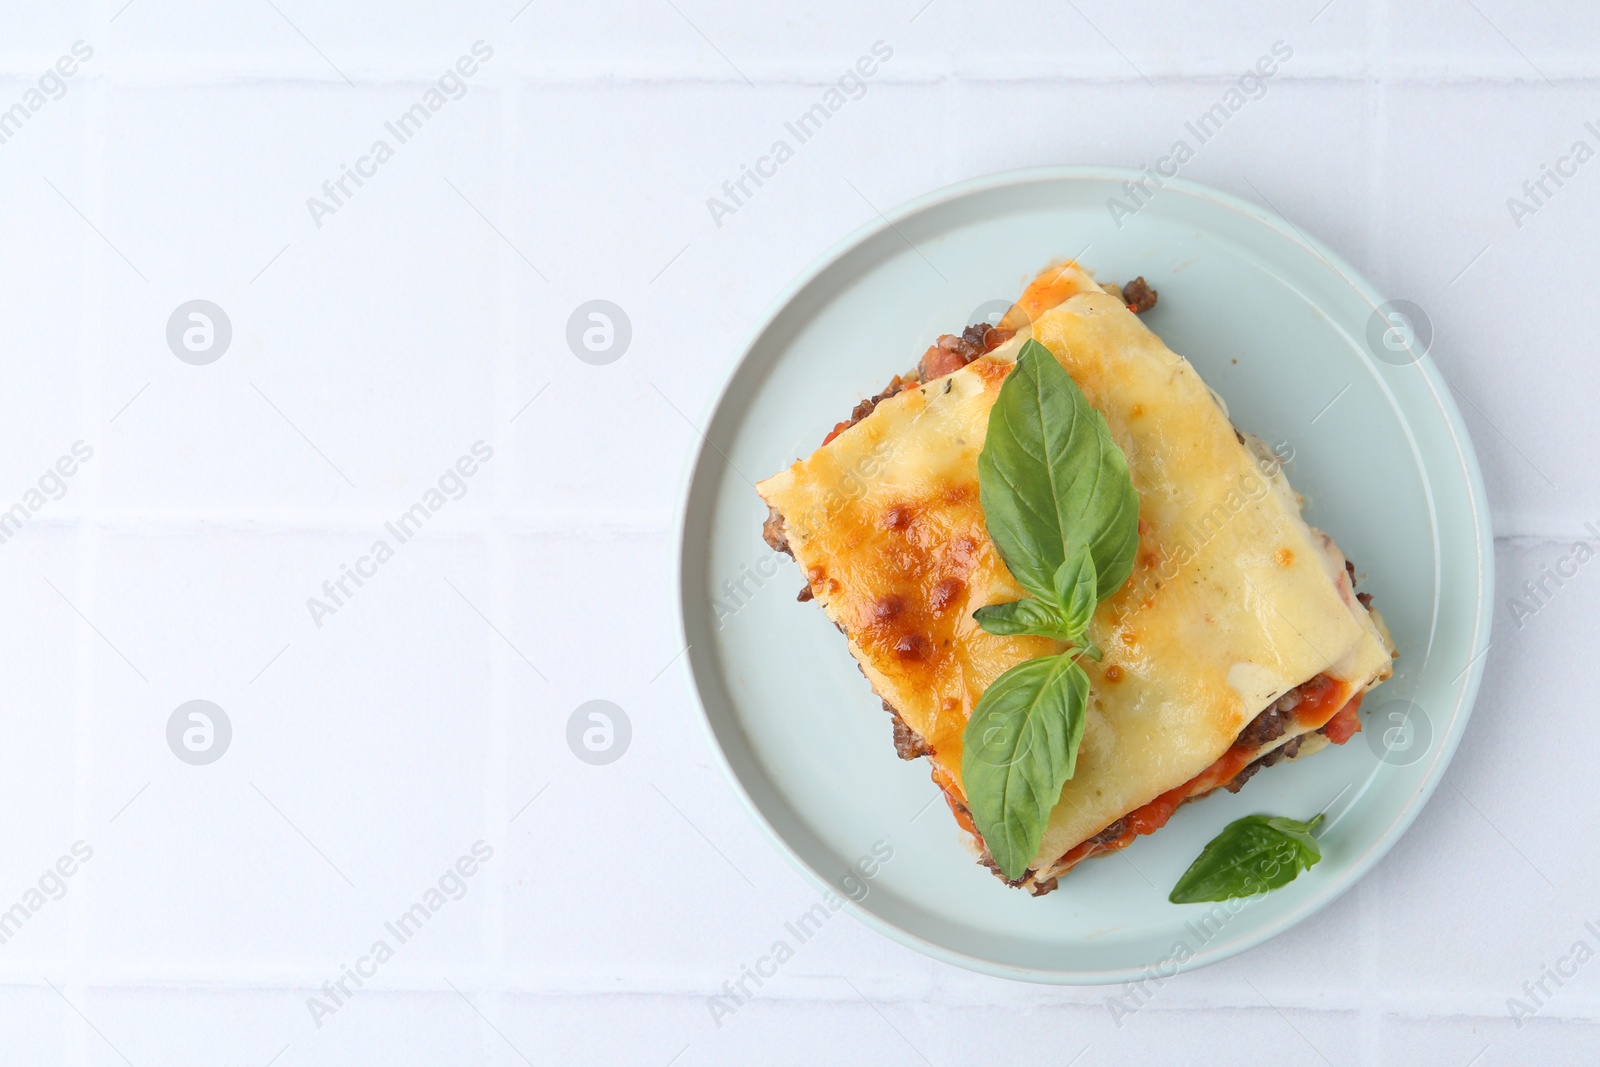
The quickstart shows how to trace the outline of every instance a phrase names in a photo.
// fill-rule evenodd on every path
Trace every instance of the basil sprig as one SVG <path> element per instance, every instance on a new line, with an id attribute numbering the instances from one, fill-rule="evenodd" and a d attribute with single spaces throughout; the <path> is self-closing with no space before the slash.
<path id="1" fill-rule="evenodd" d="M 973 617 L 987 632 L 999 635 L 1043 635 L 1073 644 L 1080 639 L 1098 602 L 1096 573 L 1088 546 L 1079 544 L 1057 571 L 1048 599 L 1031 598 L 979 608 Z"/>
<path id="2" fill-rule="evenodd" d="M 1040 847 L 1050 813 L 1075 769 L 1091 683 L 1077 658 L 1101 654 L 1084 636 L 1096 606 L 1126 582 L 1137 548 L 1138 499 L 1125 456 L 1111 437 L 1105 422 L 1049 350 L 1029 339 L 998 393 L 978 462 L 980 499 L 988 532 L 1006 566 L 1031 598 L 977 609 L 973 617 L 989 634 L 1046 636 L 1069 645 L 1061 654 L 1026 661 L 1005 671 L 983 694 L 964 728 L 963 787 L 977 827 L 1002 875 L 1012 880 L 1022 877 Z"/>
<path id="3" fill-rule="evenodd" d="M 1321 860 L 1321 850 L 1314 833 L 1324 818 L 1320 813 L 1307 822 L 1276 816 L 1252 815 L 1234 821 L 1212 840 L 1178 881 L 1168 897 L 1172 903 L 1212 902 L 1252 896 L 1284 886 Z"/>

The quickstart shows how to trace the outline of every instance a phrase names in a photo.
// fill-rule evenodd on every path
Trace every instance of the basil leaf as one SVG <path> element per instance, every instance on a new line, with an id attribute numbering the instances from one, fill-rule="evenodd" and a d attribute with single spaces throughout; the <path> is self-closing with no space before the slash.
<path id="1" fill-rule="evenodd" d="M 1083 729 L 1090 680 L 1069 654 L 1030 659 L 1007 670 L 984 692 L 965 727 L 961 782 L 975 823 L 1000 871 L 1009 881 L 1023 877 L 1038 851 L 1049 816 L 1060 797 L 1065 781 L 1072 776 Z"/>
<path id="2" fill-rule="evenodd" d="M 1052 577 L 1056 601 L 1066 625 L 1074 640 L 1086 630 L 1098 602 L 1096 571 L 1087 545 L 1078 545 Z"/>
<path id="3" fill-rule="evenodd" d="M 1001 636 L 1024 635 L 1040 635 L 1071 643 L 1076 636 L 1061 613 L 1051 603 L 1031 598 L 983 607 L 976 610 L 972 616 L 986 632 Z"/>
<path id="4" fill-rule="evenodd" d="M 1130 575 L 1137 546 L 1138 497 L 1130 478 L 1127 459 L 1111 437 L 1103 417 L 1091 407 L 1070 376 L 1043 345 L 1029 339 L 1002 386 L 990 414 L 985 444 L 979 456 L 980 501 L 989 533 L 1006 565 L 1024 588 L 1041 600 L 1055 599 L 1054 577 L 1074 543 L 1087 544 L 1095 566 L 1097 591 L 1102 599 L 1116 591 Z"/>
<path id="5" fill-rule="evenodd" d="M 1031 598 L 979 608 L 972 616 L 986 632 L 998 635 L 1037 635 L 1049 637 L 1071 644 L 1079 644 L 1097 603 L 1095 592 L 1095 572 L 1086 546 L 1080 546 L 1062 565 L 1054 577 L 1054 599 L 1049 601 Z"/>
<path id="6" fill-rule="evenodd" d="M 1207 845 L 1172 890 L 1168 900 L 1173 903 L 1194 903 L 1252 896 L 1284 886 L 1321 860 L 1321 849 L 1313 833 L 1323 820 L 1321 813 L 1306 823 L 1284 817 L 1253 815 L 1233 821 Z"/>

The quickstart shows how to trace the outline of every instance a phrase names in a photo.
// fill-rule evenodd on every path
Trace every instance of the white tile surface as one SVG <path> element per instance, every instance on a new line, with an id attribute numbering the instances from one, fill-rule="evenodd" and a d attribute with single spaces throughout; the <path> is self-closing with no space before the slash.
<path id="1" fill-rule="evenodd" d="M 0 951 L 0 1062 L 90 1064 L 970 1062 L 1019 1046 L 1057 1063 L 1553 1063 L 1594 1048 L 1600 993 L 1593 965 L 1557 986 L 1544 976 L 1595 923 L 1594 732 L 1581 729 L 1600 671 L 1589 649 L 1600 562 L 1531 600 L 1526 591 L 1600 518 L 1593 335 L 1600 162 L 1588 162 L 1517 224 L 1506 203 L 1600 124 L 1599 21 L 1590 6 L 1360 0 L 1238 6 L 904 2 L 772 10 L 718 0 L 632 5 L 175 4 L 13 4 L 0 45 L 0 111 L 23 98 L 80 39 L 95 53 L 0 150 L 0 303 L 11 387 L 0 398 L 0 501 L 15 501 L 79 440 L 93 451 L 21 534 L 0 546 L 0 666 L 7 680 L 0 907 L 18 899 L 80 841 L 93 852 Z M 674 664 L 670 546 L 678 481 L 733 345 L 797 270 L 880 207 L 995 168 L 1064 162 L 1147 163 L 1278 41 L 1294 54 L 1184 174 L 1271 204 L 1434 318 L 1436 358 L 1460 400 L 1486 472 L 1498 539 L 1496 636 L 1474 722 L 1442 787 L 1400 846 L 1354 891 L 1299 928 L 1235 960 L 1167 982 L 1133 1015 L 1112 1011 L 1117 989 L 1051 989 L 988 979 L 932 962 L 839 915 L 731 1018 L 709 1005 L 814 897 L 741 811 L 710 753 Z M 878 42 L 891 53 L 827 127 L 720 226 L 705 203 Z M 480 39 L 494 54 L 319 227 L 307 205 Z M 199 697 L 224 707 L 235 733 L 225 759 L 189 767 L 166 749 L 172 709 Z M 634 332 L 628 353 L 606 367 L 575 360 L 564 338 L 574 308 L 596 297 L 620 304 Z M 214 365 L 179 363 L 164 341 L 173 308 L 199 297 L 224 307 L 234 338 Z M 633 740 L 617 763 L 589 766 L 567 750 L 567 719 L 591 699 L 624 708 Z M 317 625 L 306 603 L 382 540 L 396 551 Z M 317 1024 L 309 1002 L 387 937 L 396 952 Z M 385 928 L 445 877 L 440 906 L 404 945 Z M 433 489 L 450 497 L 413 540 L 385 529 Z M 460 482 L 446 474 L 480 440 L 494 454 Z M 479 841 L 494 854 L 465 879 L 446 872 Z M 1544 979 L 1536 1014 L 1516 1025 L 1513 1003 Z"/>

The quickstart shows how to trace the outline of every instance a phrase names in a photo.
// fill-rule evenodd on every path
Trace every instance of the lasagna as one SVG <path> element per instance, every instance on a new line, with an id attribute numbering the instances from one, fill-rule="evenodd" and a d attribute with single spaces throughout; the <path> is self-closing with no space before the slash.
<path id="1" fill-rule="evenodd" d="M 763 537 L 798 563 L 806 582 L 799 599 L 815 601 L 843 634 L 870 686 L 891 716 L 897 752 L 905 759 L 925 758 L 957 821 L 995 869 L 966 804 L 961 781 L 963 730 L 984 690 L 1010 666 L 1066 648 L 1050 637 L 990 635 L 973 620 L 974 610 L 1024 596 L 987 534 L 979 498 L 978 465 L 991 407 L 1025 340 L 1039 341 L 1055 356 L 1105 422 L 1126 457 L 1139 500 L 1138 548 L 1130 579 L 1096 609 L 1087 633 L 1104 658 L 1082 661 L 1092 685 L 1075 770 L 1051 812 L 1040 849 L 1024 875 L 1008 883 L 1042 895 L 1079 861 L 1122 848 L 1165 824 L 1179 805 L 1223 787 L 1236 792 L 1259 768 L 1344 742 L 1358 730 L 1362 695 L 1392 674 L 1393 646 L 1368 594 L 1355 592 L 1355 571 L 1328 535 L 1308 526 L 1276 456 L 1262 442 L 1234 428 L 1224 407 L 1186 360 L 1172 352 L 1137 316 L 1156 300 L 1141 278 L 1119 290 L 1070 262 L 1045 269 L 996 327 L 980 324 L 938 339 L 914 371 L 855 408 L 814 453 L 756 486 L 769 509 Z"/>

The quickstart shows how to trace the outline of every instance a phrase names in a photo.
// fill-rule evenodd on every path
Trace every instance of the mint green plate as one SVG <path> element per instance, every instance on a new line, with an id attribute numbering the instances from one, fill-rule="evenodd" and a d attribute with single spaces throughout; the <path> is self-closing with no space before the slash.
<path id="1" fill-rule="evenodd" d="M 991 175 L 921 197 L 861 229 L 823 256 L 782 294 L 734 361 L 688 475 L 678 550 L 684 660 L 713 742 L 738 793 L 777 846 L 820 886 L 845 896 L 867 924 L 936 958 L 984 972 L 1046 983 L 1108 983 L 1195 967 L 1241 952 L 1305 919 L 1353 885 L 1401 837 L 1439 781 L 1467 723 L 1489 639 L 1493 544 L 1480 471 L 1458 410 L 1425 349 L 1432 333 L 1420 308 L 1387 299 L 1329 249 L 1262 207 L 1187 181 L 1170 181 L 1138 211 L 1114 219 L 1107 203 L 1137 171 L 1067 166 Z M 1401 651 L 1395 678 L 1367 698 L 1363 731 L 1345 745 L 1262 771 L 1237 795 L 1219 794 L 1181 809 L 1167 827 L 1118 854 L 1084 863 L 1041 899 L 1007 888 L 975 862 L 921 762 L 896 758 L 887 717 L 820 608 L 794 602 L 803 580 L 792 560 L 774 555 L 759 537 L 765 510 L 751 484 L 811 452 L 853 405 L 914 364 L 933 339 L 1004 307 L 1046 262 L 1074 255 L 1100 278 L 1123 281 L 1142 274 L 1161 294 L 1147 321 L 1225 400 L 1237 425 L 1279 446 L 1312 523 L 1331 533 L 1359 568 Z M 1255 811 L 1306 817 L 1327 807 L 1322 863 L 1284 889 L 1229 907 L 1168 904 L 1166 893 L 1204 845 L 1230 820 Z"/>

